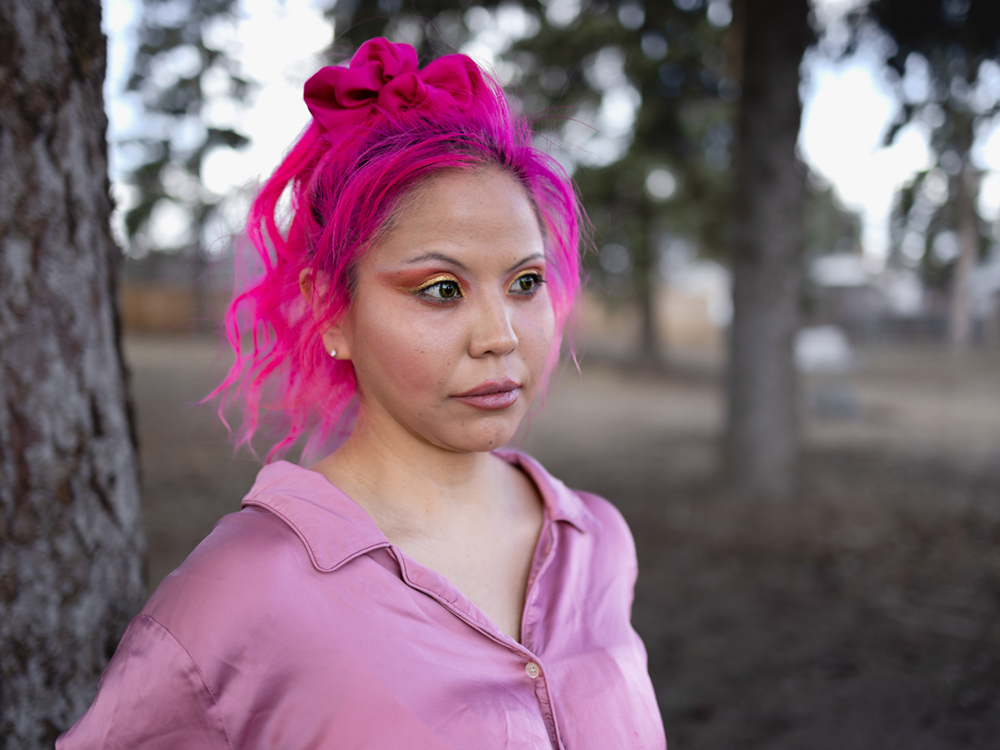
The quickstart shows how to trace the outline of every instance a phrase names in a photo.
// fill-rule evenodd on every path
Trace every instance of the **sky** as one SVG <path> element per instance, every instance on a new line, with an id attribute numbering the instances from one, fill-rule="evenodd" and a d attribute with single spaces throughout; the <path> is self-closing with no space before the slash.
<path id="1" fill-rule="evenodd" d="M 844 205 L 862 215 L 864 255 L 873 271 L 879 269 L 888 251 L 888 219 L 894 192 L 916 172 L 931 166 L 925 132 L 917 125 L 905 128 L 891 147 L 882 147 L 883 136 L 894 115 L 896 106 L 890 85 L 876 62 L 876 48 L 870 44 L 853 57 L 839 62 L 813 51 L 803 61 L 803 122 L 799 140 L 801 155 L 818 177 L 831 185 Z M 246 75 L 259 83 L 247 112 L 223 101 L 204 114 L 210 125 L 234 125 L 251 138 L 251 145 L 239 151 L 216 149 L 204 165 L 204 183 L 215 194 L 232 194 L 223 213 L 233 225 L 245 208 L 237 188 L 253 184 L 276 166 L 310 116 L 301 98 L 302 83 L 323 64 L 321 52 L 328 45 L 332 32 L 317 3 L 310 0 L 241 0 L 242 13 L 236 25 L 222 25 L 214 32 L 239 60 Z M 142 114 L 133 96 L 124 91 L 134 47 L 132 29 L 138 20 L 140 0 L 104 0 L 105 30 L 109 37 L 109 63 L 106 87 L 111 148 L 111 173 L 117 200 L 127 207 L 132 196 L 121 178 L 128 151 L 114 144 L 140 128 Z M 977 167 L 986 171 L 979 206 L 984 217 L 995 220 L 1000 216 L 1000 127 L 981 137 L 973 156 Z M 838 14 L 858 0 L 819 0 L 816 11 L 824 23 L 834 23 Z M 183 221 L 167 207 L 156 217 L 158 232 L 183 232 Z M 467 52 L 489 61 L 492 53 L 488 35 Z M 609 88 L 608 100 L 628 101 L 628 90 Z M 607 128 L 620 130 L 621 123 L 606 117 Z M 220 228 L 220 235 L 236 227 Z"/>
<path id="2" fill-rule="evenodd" d="M 872 266 L 877 268 L 889 249 L 889 219 L 894 194 L 916 173 L 933 166 L 926 125 L 914 124 L 901 129 L 891 147 L 883 145 L 885 134 L 895 117 L 897 106 L 891 84 L 878 62 L 877 41 L 864 46 L 851 58 L 838 62 L 815 50 L 808 52 L 803 64 L 803 112 L 799 143 L 802 156 L 813 172 L 831 184 L 845 206 L 859 213 L 863 220 L 863 245 Z M 973 153 L 974 165 L 986 172 L 981 191 L 980 211 L 984 218 L 997 219 L 1000 212 L 1000 130 L 993 128 L 991 133 L 980 139 Z"/>

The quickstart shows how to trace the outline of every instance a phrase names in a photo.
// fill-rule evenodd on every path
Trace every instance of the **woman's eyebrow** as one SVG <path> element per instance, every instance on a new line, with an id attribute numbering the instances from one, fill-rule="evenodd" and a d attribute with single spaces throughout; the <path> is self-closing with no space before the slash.
<path id="1" fill-rule="evenodd" d="M 460 261 L 450 256 L 436 252 L 429 252 L 406 261 L 407 266 L 433 260 L 445 262 L 467 271 L 467 267 Z M 544 254 L 540 253 L 534 253 L 523 258 L 517 262 L 508 269 L 508 273 L 529 262 L 540 259 L 544 259 Z"/>
<path id="2" fill-rule="evenodd" d="M 431 260 L 442 261 L 453 265 L 463 270 L 468 270 L 464 264 L 458 260 L 450 256 L 436 252 L 430 252 L 406 261 L 407 266 Z"/>
<path id="3" fill-rule="evenodd" d="M 544 259 L 544 254 L 540 253 L 534 253 L 527 256 L 522 259 L 509 268 L 507 272 L 511 272 L 521 266 L 531 261 L 539 259 Z"/>

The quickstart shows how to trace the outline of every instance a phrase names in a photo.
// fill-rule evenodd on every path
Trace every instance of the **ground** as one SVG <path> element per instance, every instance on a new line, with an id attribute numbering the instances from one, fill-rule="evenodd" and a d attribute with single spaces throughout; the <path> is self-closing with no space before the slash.
<path id="1" fill-rule="evenodd" d="M 928 346 L 862 350 L 854 372 L 808 378 L 802 391 L 806 449 L 800 491 L 794 500 L 779 504 L 749 501 L 729 491 L 720 476 L 717 445 L 723 407 L 718 379 L 710 367 L 682 368 L 671 375 L 642 375 L 603 363 L 565 370 L 550 389 L 544 412 L 532 419 L 523 446 L 570 485 L 602 494 L 622 509 L 636 537 L 640 566 L 633 620 L 645 643 L 671 750 L 766 750 L 1000 748 L 1000 351 L 957 356 Z M 258 469 L 252 458 L 234 456 L 212 407 L 196 406 L 225 368 L 226 357 L 204 338 L 129 338 L 126 344 L 139 425 L 151 588 L 186 556 L 222 514 L 236 510 Z"/>

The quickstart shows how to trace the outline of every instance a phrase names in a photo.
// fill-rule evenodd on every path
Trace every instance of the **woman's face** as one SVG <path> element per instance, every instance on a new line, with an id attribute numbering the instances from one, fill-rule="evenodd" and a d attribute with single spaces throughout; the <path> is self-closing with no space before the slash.
<path id="1" fill-rule="evenodd" d="M 488 451 L 511 439 L 543 380 L 553 344 L 554 314 L 547 290 L 543 239 L 535 213 L 524 188 L 512 177 L 490 168 L 474 173 L 451 171 L 436 175 L 420 187 L 393 220 L 390 230 L 358 265 L 353 304 L 339 332 L 328 332 L 328 345 L 352 360 L 357 377 L 365 427 L 379 430 L 385 436 L 412 438 L 452 451 Z"/>

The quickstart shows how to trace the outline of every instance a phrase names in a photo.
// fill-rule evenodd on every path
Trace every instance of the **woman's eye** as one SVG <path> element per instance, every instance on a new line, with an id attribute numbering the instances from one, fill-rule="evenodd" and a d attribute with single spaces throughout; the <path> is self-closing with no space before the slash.
<path id="1" fill-rule="evenodd" d="M 450 280 L 443 280 L 432 284 L 420 290 L 423 295 L 436 299 L 443 300 L 449 300 L 456 299 L 462 296 L 460 286 L 456 281 Z"/>
<path id="2" fill-rule="evenodd" d="M 538 273 L 529 273 L 517 277 L 511 284 L 510 290 L 516 294 L 529 295 L 535 293 L 544 281 Z"/>

